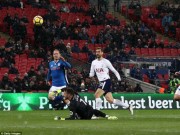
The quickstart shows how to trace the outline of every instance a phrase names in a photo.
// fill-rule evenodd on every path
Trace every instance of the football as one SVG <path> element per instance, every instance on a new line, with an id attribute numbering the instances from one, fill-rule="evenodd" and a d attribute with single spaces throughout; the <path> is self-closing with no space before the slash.
<path id="1" fill-rule="evenodd" d="M 38 15 L 39 16 L 35 16 L 33 19 L 33 24 L 39 26 L 43 24 L 43 18 L 42 17 Z"/>

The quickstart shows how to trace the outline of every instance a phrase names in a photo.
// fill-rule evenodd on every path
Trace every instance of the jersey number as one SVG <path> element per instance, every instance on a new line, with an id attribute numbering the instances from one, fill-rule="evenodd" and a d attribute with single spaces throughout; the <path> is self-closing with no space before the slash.
<path id="1" fill-rule="evenodd" d="M 81 98 L 80 101 L 81 102 L 86 105 L 88 104 L 83 100 Z"/>

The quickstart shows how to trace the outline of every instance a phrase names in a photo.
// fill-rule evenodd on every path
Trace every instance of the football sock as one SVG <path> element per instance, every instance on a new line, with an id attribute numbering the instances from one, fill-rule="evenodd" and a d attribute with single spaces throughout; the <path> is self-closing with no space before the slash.
<path id="1" fill-rule="evenodd" d="M 102 106 L 102 102 L 101 98 L 97 98 L 95 99 L 96 101 L 96 109 L 99 110 L 100 110 Z"/>
<path id="2" fill-rule="evenodd" d="M 63 100 L 63 96 L 61 95 L 59 95 L 55 97 L 54 100 L 54 101 L 59 102 L 57 101 L 62 101 Z"/>
<path id="3" fill-rule="evenodd" d="M 121 101 L 122 100 L 114 99 L 113 104 L 127 108 L 130 106 L 128 104 Z"/>

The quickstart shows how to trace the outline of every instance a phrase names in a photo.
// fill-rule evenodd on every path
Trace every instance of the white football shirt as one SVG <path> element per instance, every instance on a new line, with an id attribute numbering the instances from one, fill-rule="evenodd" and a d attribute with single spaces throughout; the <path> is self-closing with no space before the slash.
<path id="1" fill-rule="evenodd" d="M 115 74 L 119 81 L 121 80 L 121 79 L 120 75 L 117 71 L 112 65 L 109 60 L 108 60 L 104 58 L 103 58 L 100 60 L 96 59 L 93 61 L 92 62 L 89 76 L 92 77 L 95 75 L 96 72 L 96 75 L 99 81 L 103 81 L 109 79 L 110 79 L 109 73 L 109 69 L 110 70 Z"/>

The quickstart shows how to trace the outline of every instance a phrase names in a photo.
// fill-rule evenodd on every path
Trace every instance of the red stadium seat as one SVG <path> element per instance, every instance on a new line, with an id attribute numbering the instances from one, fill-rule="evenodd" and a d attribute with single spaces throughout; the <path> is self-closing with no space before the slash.
<path id="1" fill-rule="evenodd" d="M 149 53 L 149 56 L 156 56 L 156 52 L 155 48 L 150 48 L 148 49 Z"/>
<path id="2" fill-rule="evenodd" d="M 79 54 L 77 53 L 72 53 L 72 57 L 75 59 L 79 59 Z"/>
<path id="3" fill-rule="evenodd" d="M 9 69 L 10 68 L 0 68 L 0 72 L 3 74 L 8 73 Z"/>
<path id="4" fill-rule="evenodd" d="M 136 48 L 135 51 L 138 56 L 141 56 L 141 52 L 140 48 Z"/>
<path id="5" fill-rule="evenodd" d="M 87 62 L 88 58 L 88 57 L 87 53 L 79 53 L 79 59 Z"/>
<path id="6" fill-rule="evenodd" d="M 141 52 L 142 56 L 148 56 L 149 55 L 148 48 L 141 48 Z"/>
<path id="7" fill-rule="evenodd" d="M 163 50 L 164 56 L 171 56 L 171 50 L 167 48 L 164 48 Z"/>
<path id="8" fill-rule="evenodd" d="M 15 74 L 9 74 L 9 76 L 8 76 L 11 81 L 13 81 L 16 76 Z"/>
<path id="9" fill-rule="evenodd" d="M 177 49 L 170 49 L 171 51 L 171 56 L 179 56 L 178 51 Z"/>
<path id="10" fill-rule="evenodd" d="M 150 81 L 147 75 L 145 74 L 143 74 L 143 81 L 149 83 Z"/>
<path id="11" fill-rule="evenodd" d="M 156 56 L 164 56 L 163 49 L 161 48 L 156 48 Z"/>

